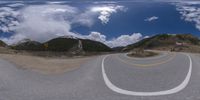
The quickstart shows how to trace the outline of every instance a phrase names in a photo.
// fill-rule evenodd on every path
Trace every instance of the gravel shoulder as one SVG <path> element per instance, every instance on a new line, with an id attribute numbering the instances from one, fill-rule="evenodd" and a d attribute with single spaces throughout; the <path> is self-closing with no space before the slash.
<path id="1" fill-rule="evenodd" d="M 81 65 L 90 60 L 93 58 L 94 58 L 94 56 L 86 57 L 80 57 L 62 58 L 57 58 L 59 57 L 53 58 L 41 57 L 28 55 L 10 54 L 0 54 L 0 58 L 4 59 L 14 64 L 20 69 L 30 70 L 42 73 L 43 74 L 59 74 L 74 70 L 80 67 Z"/>

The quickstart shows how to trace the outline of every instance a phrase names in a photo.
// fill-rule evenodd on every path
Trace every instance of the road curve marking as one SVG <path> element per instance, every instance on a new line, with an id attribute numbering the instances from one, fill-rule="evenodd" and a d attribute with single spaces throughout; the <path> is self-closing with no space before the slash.
<path id="1" fill-rule="evenodd" d="M 173 56 L 168 59 L 157 63 L 149 64 L 139 64 L 129 63 L 123 60 L 118 57 L 117 58 L 121 61 L 127 64 L 137 66 L 144 67 L 155 66 L 163 64 L 168 62 L 174 59 L 176 55 L 176 52 Z"/>
<path id="2" fill-rule="evenodd" d="M 191 58 L 188 54 L 184 54 L 189 58 L 190 65 L 189 63 L 189 70 L 187 74 L 187 75 L 182 83 L 176 87 L 168 90 L 153 92 L 140 92 L 125 90 L 120 88 L 116 86 L 112 83 L 111 82 L 108 78 L 105 72 L 104 62 L 105 60 L 109 55 L 105 56 L 102 60 L 102 73 L 104 81 L 107 87 L 113 91 L 121 94 L 135 96 L 159 96 L 173 94 L 179 92 L 185 88 L 188 84 L 189 83 L 192 71 L 192 62 Z"/>

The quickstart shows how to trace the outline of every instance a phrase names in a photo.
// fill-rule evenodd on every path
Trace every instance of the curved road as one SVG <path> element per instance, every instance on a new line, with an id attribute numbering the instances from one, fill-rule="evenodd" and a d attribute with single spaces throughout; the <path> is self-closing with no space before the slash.
<path id="1" fill-rule="evenodd" d="M 171 53 L 167 52 L 163 52 L 162 54 L 156 57 L 146 58 L 135 58 L 127 57 L 126 54 L 116 54 L 101 56 L 94 59 L 86 63 L 76 70 L 62 74 L 58 75 L 43 75 L 32 71 L 26 70 L 17 69 L 17 67 L 7 61 L 0 59 L 0 100 L 200 100 L 200 54 Z"/>

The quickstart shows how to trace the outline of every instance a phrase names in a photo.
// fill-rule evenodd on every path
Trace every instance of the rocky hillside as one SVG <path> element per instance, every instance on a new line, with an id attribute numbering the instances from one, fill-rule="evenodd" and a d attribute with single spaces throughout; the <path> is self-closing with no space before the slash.
<path id="1" fill-rule="evenodd" d="M 178 51 L 179 49 L 179 51 L 183 50 L 183 51 L 187 49 L 188 50 L 193 48 L 190 47 L 196 48 L 194 49 L 199 49 L 199 50 L 196 51 L 200 51 L 200 49 L 200 48 L 197 47 L 200 47 L 200 41 L 198 38 L 190 34 L 175 34 L 177 35 L 173 34 L 158 34 L 160 35 L 156 35 L 152 37 L 144 39 L 136 43 L 126 46 L 123 50 L 126 51 L 130 51 L 136 48 L 150 49 L 154 49 L 169 50 L 173 50 Z"/>

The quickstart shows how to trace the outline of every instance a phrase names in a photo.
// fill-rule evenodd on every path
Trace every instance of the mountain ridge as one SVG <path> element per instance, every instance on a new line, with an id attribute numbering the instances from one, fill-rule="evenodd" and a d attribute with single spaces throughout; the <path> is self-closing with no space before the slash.
<path id="1" fill-rule="evenodd" d="M 26 39 L 26 41 L 20 42 L 17 43 L 19 44 L 11 45 L 11 46 L 12 49 L 19 50 L 38 51 L 46 51 L 63 52 L 72 52 L 76 51 L 83 52 L 108 52 L 112 51 L 112 49 L 106 45 L 100 42 L 92 40 L 86 39 L 74 38 L 63 36 L 65 37 L 58 37 L 42 43 L 39 42 Z M 79 45 L 80 45 L 81 42 L 81 49 Z"/>

